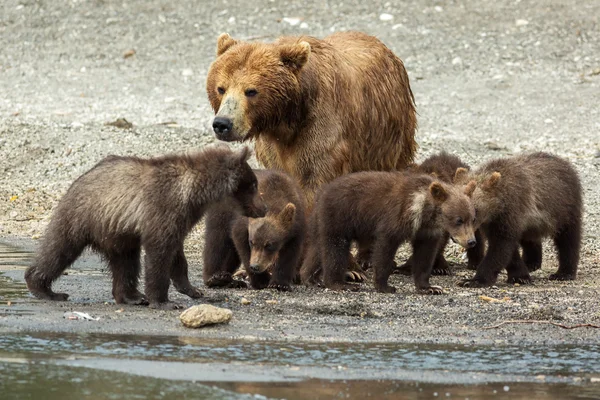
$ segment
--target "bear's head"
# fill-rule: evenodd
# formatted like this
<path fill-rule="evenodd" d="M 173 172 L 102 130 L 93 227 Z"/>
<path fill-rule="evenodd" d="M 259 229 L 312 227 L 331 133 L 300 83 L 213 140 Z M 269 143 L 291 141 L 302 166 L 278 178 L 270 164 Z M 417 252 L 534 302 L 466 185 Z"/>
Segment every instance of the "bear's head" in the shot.
<path fill-rule="evenodd" d="M 466 186 L 456 185 L 450 185 L 437 181 L 433 181 L 429 187 L 429 191 L 432 201 L 440 210 L 442 227 L 450 236 L 453 241 L 465 248 L 473 248 L 477 243 L 475 237 L 475 210 L 471 200 L 474 191 L 476 186 L 476 181 L 471 181 Z"/>
<path fill-rule="evenodd" d="M 299 74 L 308 60 L 311 50 L 310 44 L 304 41 L 289 43 L 252 43 L 235 40 L 227 34 L 222 34 L 217 40 L 217 58 L 210 66 L 207 78 L 207 94 L 212 107 L 216 115 L 213 121 L 213 129 L 218 139 L 226 141 L 242 141 L 253 137 L 263 131 L 283 126 L 292 126 L 292 121 L 299 118 L 301 99 L 301 89 L 299 81 Z"/>
<path fill-rule="evenodd" d="M 237 200 L 243 209 L 244 215 L 254 218 L 263 217 L 266 212 L 266 207 L 258 194 L 258 181 L 256 176 L 249 164 L 247 162 L 250 156 L 250 150 L 245 146 L 239 153 L 233 153 L 227 161 L 229 168 L 235 178 L 236 185 L 233 191 L 233 198 Z"/>
<path fill-rule="evenodd" d="M 499 192 L 501 189 L 500 180 L 501 182 L 501 175 L 498 171 L 490 172 L 483 172 L 475 173 L 463 168 L 457 168 L 454 178 L 454 185 L 462 185 L 465 187 L 474 181 L 477 183 L 471 196 L 473 205 L 474 205 L 476 214 L 475 226 L 477 229 L 480 225 L 488 222 L 501 212 L 505 205 Z"/>
<path fill-rule="evenodd" d="M 293 203 L 289 203 L 278 213 L 269 213 L 263 218 L 249 219 L 248 226 L 248 234 L 251 253 L 249 267 L 251 273 L 261 273 L 267 271 L 271 271 L 279 256 L 279 252 L 288 237 L 296 218 L 296 208 Z"/>

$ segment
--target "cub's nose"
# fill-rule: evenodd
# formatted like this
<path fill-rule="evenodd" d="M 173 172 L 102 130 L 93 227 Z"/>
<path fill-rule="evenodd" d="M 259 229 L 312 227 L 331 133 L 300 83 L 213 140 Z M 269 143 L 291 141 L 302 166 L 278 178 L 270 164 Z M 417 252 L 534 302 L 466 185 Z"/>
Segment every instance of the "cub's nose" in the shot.
<path fill-rule="evenodd" d="M 467 244 L 468 248 L 473 248 L 477 243 L 476 239 L 472 238 L 467 241 Z"/>
<path fill-rule="evenodd" d="M 259 272 L 260 268 L 260 265 L 258 264 L 251 264 L 249 267 L 252 272 Z"/>
<path fill-rule="evenodd" d="M 216 134 L 222 134 L 227 133 L 231 131 L 233 127 L 233 123 L 231 119 L 224 117 L 222 117 L 218 116 L 214 118 L 213 123 L 213 129 Z"/>

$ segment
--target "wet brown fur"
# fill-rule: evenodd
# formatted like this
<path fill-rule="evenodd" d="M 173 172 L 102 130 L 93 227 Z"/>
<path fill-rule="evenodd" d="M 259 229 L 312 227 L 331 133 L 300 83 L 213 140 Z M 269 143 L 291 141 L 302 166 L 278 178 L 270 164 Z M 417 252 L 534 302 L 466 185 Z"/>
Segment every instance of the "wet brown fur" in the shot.
<path fill-rule="evenodd" d="M 559 265 L 557 272 L 549 276 L 553 280 L 572 280 L 576 278 L 581 238 L 582 208 L 582 191 L 577 172 L 569 162 L 551 154 L 539 152 L 507 158 L 497 159 L 486 163 L 472 172 L 462 171 L 457 174 L 458 179 L 464 181 L 474 178 L 479 182 L 473 196 L 473 201 L 477 211 L 477 222 L 481 227 L 488 241 L 488 249 L 473 278 L 461 283 L 465 286 L 489 286 L 496 282 L 499 272 L 506 268 L 508 275 L 508 282 L 524 284 L 532 282 L 529 272 L 541 268 L 542 258 L 542 247 L 541 240 L 545 237 L 552 237 L 558 253 Z M 523 250 L 523 256 L 519 256 L 519 245 Z"/>
<path fill-rule="evenodd" d="M 258 180 L 258 191 L 267 210 L 266 215 L 261 218 L 246 218 L 240 209 L 226 202 L 214 206 L 207 212 L 205 238 L 204 267 L 203 273 L 205 284 L 210 287 L 241 286 L 231 278 L 241 262 L 254 289 L 273 288 L 284 291 L 291 290 L 291 284 L 297 277 L 300 265 L 306 228 L 305 205 L 304 195 L 296 182 L 285 173 L 271 170 L 254 170 Z"/>
<path fill-rule="evenodd" d="M 374 267 L 374 285 L 377 291 L 390 293 L 396 290 L 387 282 L 394 265 L 393 259 L 398 248 L 403 242 L 410 240 L 412 244 L 414 265 L 413 274 L 418 292 L 441 293 L 441 288 L 429 286 L 429 277 L 436 253 L 446 231 L 462 244 L 475 236 L 472 227 L 474 210 L 469 198 L 460 187 L 438 181 L 426 174 L 403 172 L 361 172 L 341 177 L 325 186 L 319 194 L 311 220 L 310 233 L 311 241 L 302 268 L 302 276 L 305 282 L 315 278 L 315 271 L 322 267 L 324 285 L 332 289 L 355 289 L 344 282 L 351 242 L 355 241 L 372 249 L 371 262 Z"/>
<path fill-rule="evenodd" d="M 458 157 L 443 151 L 427 158 L 421 163 L 410 168 L 411 171 L 429 174 L 443 182 L 448 183 L 453 183 L 457 169 L 461 168 L 468 171 L 471 168 Z M 484 257 L 485 244 L 479 229 L 475 233 L 476 244 L 472 247 L 467 249 L 468 265 L 468 269 L 475 269 Z M 451 275 L 452 271 L 444 257 L 444 251 L 450 236 L 446 233 L 441 246 L 440 250 L 437 255 L 432 270 L 432 275 Z M 398 272 L 407 275 L 411 275 L 412 260 L 410 257 L 406 263 L 398 268 Z"/>
<path fill-rule="evenodd" d="M 218 38 L 217 58 L 210 67 L 207 79 L 207 91 L 210 102 L 216 114 L 233 122 L 233 131 L 216 136 L 223 140 L 244 140 L 254 138 L 257 158 L 264 167 L 287 172 L 300 183 L 307 198 L 308 209 L 312 208 L 315 193 L 320 186 L 343 174 L 367 170 L 403 170 L 413 159 L 417 146 L 414 136 L 417 124 L 415 107 L 408 76 L 402 62 L 377 38 L 358 32 L 339 32 L 322 39 L 307 36 L 283 37 L 273 43 L 246 42 L 235 40 L 225 33 Z M 255 90 L 257 94 L 248 97 L 248 90 Z"/>
<path fill-rule="evenodd" d="M 260 215 L 260 209 L 255 205 L 256 177 L 247 163 L 249 152 L 247 148 L 238 153 L 223 146 L 210 147 L 198 152 L 145 159 L 134 157 L 109 156 L 76 180 L 58 204 L 32 266 L 24 273 L 28 288 L 37 298 L 66 301 L 69 294 L 52 292 L 51 286 L 88 246 L 99 253 L 108 261 L 113 281 L 113 295 L 116 303 L 149 304 L 153 307 L 169 308 L 168 291 L 170 279 L 178 291 L 196 299 L 203 294 L 189 282 L 187 262 L 183 252 L 183 242 L 192 227 L 199 221 L 208 205 L 232 194 L 250 215 Z M 137 288 L 140 271 L 140 249 L 143 245 L 145 252 L 145 297 Z"/>

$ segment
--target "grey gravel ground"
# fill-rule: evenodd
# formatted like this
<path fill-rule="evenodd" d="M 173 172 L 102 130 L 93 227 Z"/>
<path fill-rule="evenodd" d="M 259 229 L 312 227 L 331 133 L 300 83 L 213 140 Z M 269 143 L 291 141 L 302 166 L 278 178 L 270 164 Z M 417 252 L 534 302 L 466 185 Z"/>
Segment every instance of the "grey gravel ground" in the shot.
<path fill-rule="evenodd" d="M 474 166 L 487 159 L 532 150 L 552 151 L 572 161 L 580 172 L 585 190 L 585 229 L 579 279 L 568 283 L 550 282 L 544 278 L 556 269 L 556 259 L 547 243 L 543 269 L 535 273 L 535 286 L 509 286 L 502 282 L 490 289 L 459 289 L 454 282 L 467 274 L 458 248 L 450 247 L 448 257 L 458 263 L 455 277 L 435 277 L 433 283 L 442 285 L 448 294 L 439 297 L 417 296 L 410 278 L 395 276 L 391 282 L 399 288 L 398 295 L 375 294 L 369 281 L 360 293 L 342 294 L 299 286 L 290 294 L 267 291 L 207 290 L 207 300 L 234 310 L 231 325 L 196 331 L 185 330 L 178 323 L 177 314 L 127 306 L 122 313 L 111 301 L 109 277 L 101 272 L 101 263 L 92 259 L 80 263 L 56 285 L 73 296 L 69 303 L 44 303 L 27 298 L 1 310 L 33 310 L 33 314 L 0 316 L 0 328 L 9 331 L 26 329 L 289 339 L 500 343 L 551 342 L 600 342 L 597 329 L 564 330 L 550 325 L 510 325 L 487 331 L 481 327 L 513 319 L 548 320 L 565 324 L 600 323 L 598 300 L 600 292 L 600 189 L 596 183 L 600 166 L 600 3 L 594 0 L 538 1 L 485 0 L 476 2 L 432 1 L 251 1 L 62 1 L 4 0 L 0 9 L 0 239 L 34 248 L 49 220 L 51 210 L 74 179 L 108 154 L 156 155 L 205 145 L 215 141 L 210 129 L 211 113 L 204 88 L 207 69 L 214 56 L 216 37 L 224 31 L 238 38 L 269 40 L 285 34 L 308 34 L 320 37 L 334 31 L 354 29 L 377 35 L 405 61 L 419 110 L 419 159 L 442 149 L 455 153 Z M 201 224 L 185 243 L 193 281 L 201 286 Z M 61 313 L 70 309 L 88 312 L 103 319 L 93 323 L 65 323 Z M 121 129 L 104 124 L 124 117 L 135 125 L 132 129 Z M 479 299 L 481 294 L 508 301 L 492 304 Z M 195 303 L 173 293 L 172 297 L 188 306 Z M 22 270 L 7 272 L 17 280 L 22 279 Z M 241 306 L 241 296 L 253 301 L 251 305 Z"/>

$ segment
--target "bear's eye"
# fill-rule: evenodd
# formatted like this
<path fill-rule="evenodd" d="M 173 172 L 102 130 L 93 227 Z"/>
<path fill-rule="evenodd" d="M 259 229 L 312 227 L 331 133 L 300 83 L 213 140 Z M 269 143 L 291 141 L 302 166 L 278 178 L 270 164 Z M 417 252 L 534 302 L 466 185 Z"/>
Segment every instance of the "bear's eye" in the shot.
<path fill-rule="evenodd" d="M 264 249 L 267 251 L 273 251 L 274 249 L 274 245 L 271 243 L 267 243 L 264 245 Z"/>
<path fill-rule="evenodd" d="M 253 89 L 248 89 L 245 91 L 245 95 L 248 97 L 254 97 L 258 94 L 257 90 Z"/>
<path fill-rule="evenodd" d="M 222 87 L 218 87 L 217 90 L 217 92 L 221 95 L 223 95 L 224 94 L 226 90 Z"/>
<path fill-rule="evenodd" d="M 457 226 L 461 226 L 464 222 L 462 218 L 458 217 L 460 218 L 457 218 L 456 223 Z"/>
<path fill-rule="evenodd" d="M 252 248 L 253 245 L 253 242 L 250 238 L 249 243 L 249 244 Z"/>

